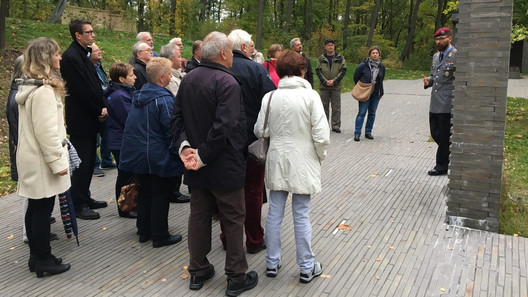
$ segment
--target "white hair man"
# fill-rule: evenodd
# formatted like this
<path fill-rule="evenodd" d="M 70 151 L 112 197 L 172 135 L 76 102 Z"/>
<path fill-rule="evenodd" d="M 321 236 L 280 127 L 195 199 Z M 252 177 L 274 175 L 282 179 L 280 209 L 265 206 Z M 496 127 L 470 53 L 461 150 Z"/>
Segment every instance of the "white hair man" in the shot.
<path fill-rule="evenodd" d="M 187 66 L 187 59 L 184 58 L 181 54 L 183 50 L 184 46 L 181 38 L 177 37 L 176 38 L 172 38 L 169 42 L 179 47 L 180 53 L 181 59 L 180 57 L 181 62 L 180 63 L 182 72 L 183 71 L 185 71 L 185 69 Z"/>
<path fill-rule="evenodd" d="M 253 50 L 253 42 L 249 33 L 243 30 L 238 29 L 231 31 L 228 37 L 233 45 L 233 65 L 230 69 L 241 83 L 242 95 L 242 99 L 245 111 L 247 123 L 247 138 L 246 146 L 257 140 L 253 130 L 255 124 L 261 107 L 261 102 L 264 95 L 269 92 L 276 89 L 275 85 L 271 79 L 265 67 L 262 65 L 253 61 L 249 57 Z M 264 166 L 258 164 L 256 160 L 249 158 L 246 161 L 246 175 L 244 191 L 245 192 L 246 214 L 245 226 L 247 251 L 251 254 L 257 253 L 266 248 L 264 241 L 264 231 L 261 225 L 261 212 L 263 200 L 264 178 Z M 220 236 L 225 245 L 225 238 L 223 232 Z"/>
<path fill-rule="evenodd" d="M 133 55 L 134 59 L 133 63 L 129 63 L 134 67 L 134 74 L 137 76 L 134 86 L 138 91 L 142 86 L 148 82 L 147 74 L 146 69 L 146 65 L 153 57 L 153 52 L 151 47 L 147 43 L 143 42 L 137 42 L 133 47 Z"/>

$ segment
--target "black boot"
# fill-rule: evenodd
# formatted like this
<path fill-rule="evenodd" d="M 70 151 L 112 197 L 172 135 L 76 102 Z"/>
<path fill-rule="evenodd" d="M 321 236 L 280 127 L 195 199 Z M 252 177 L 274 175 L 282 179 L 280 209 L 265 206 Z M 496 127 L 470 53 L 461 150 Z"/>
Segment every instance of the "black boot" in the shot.
<path fill-rule="evenodd" d="M 30 272 L 35 272 L 35 267 L 37 260 L 37 256 L 35 255 L 30 255 L 30 257 L 28 261 L 28 265 Z M 62 258 L 56 258 L 53 254 L 51 257 L 54 262 L 60 264 L 62 263 Z"/>
<path fill-rule="evenodd" d="M 49 260 L 41 261 L 37 261 L 35 267 L 37 278 L 40 278 L 44 276 L 44 273 L 47 273 L 51 275 L 58 274 L 62 273 L 69 270 L 71 266 L 69 265 L 71 264 L 63 264 L 55 262 L 54 260 L 50 258 Z"/>

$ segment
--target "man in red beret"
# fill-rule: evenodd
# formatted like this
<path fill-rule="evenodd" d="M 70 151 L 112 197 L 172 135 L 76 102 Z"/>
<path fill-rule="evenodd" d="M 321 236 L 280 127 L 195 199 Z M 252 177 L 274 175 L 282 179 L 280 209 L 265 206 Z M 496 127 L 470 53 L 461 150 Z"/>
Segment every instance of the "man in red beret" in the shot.
<path fill-rule="evenodd" d="M 457 50 L 451 44 L 452 38 L 450 28 L 444 27 L 437 30 L 434 35 L 435 41 L 438 51 L 434 54 L 432 62 L 431 73 L 429 77 L 422 74 L 424 88 L 432 87 L 429 113 L 430 131 L 432 137 L 438 146 L 436 157 L 436 166 L 427 173 L 433 176 L 443 175 L 447 174 L 449 161 L 449 155 L 451 119 L 451 114 L 454 85 L 455 57 Z"/>

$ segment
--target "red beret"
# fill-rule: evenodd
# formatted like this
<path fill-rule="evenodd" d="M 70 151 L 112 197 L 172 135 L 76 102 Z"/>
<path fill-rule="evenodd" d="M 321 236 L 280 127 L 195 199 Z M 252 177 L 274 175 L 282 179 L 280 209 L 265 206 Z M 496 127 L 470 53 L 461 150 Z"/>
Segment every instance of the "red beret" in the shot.
<path fill-rule="evenodd" d="M 450 35 L 450 29 L 446 27 L 443 27 L 439 29 L 435 32 L 434 37 L 446 35 Z"/>

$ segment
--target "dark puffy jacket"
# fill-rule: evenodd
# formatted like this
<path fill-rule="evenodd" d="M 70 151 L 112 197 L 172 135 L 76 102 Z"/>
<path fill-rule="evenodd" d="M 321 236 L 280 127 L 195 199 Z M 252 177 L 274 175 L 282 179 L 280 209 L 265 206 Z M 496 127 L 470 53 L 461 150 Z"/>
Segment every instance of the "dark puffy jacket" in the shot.
<path fill-rule="evenodd" d="M 109 129 L 108 138 L 108 146 L 110 150 L 120 150 L 126 121 L 133 99 L 135 87 L 118 83 L 110 82 L 104 93 L 105 98 L 107 98 L 108 103 L 107 107 L 108 111 L 108 125 Z"/>
<path fill-rule="evenodd" d="M 235 76 L 227 68 L 220 64 L 203 60 L 199 66 L 183 77 L 176 99 L 173 116 L 171 120 L 173 132 L 179 146 L 184 140 L 188 141 L 193 148 L 197 148 L 199 156 L 206 166 L 196 171 L 185 171 L 185 183 L 192 186 L 221 191 L 231 191 L 243 188 L 245 183 L 245 164 L 244 153 L 247 135 L 244 107 L 242 103 L 240 86 Z"/>
<path fill-rule="evenodd" d="M 369 65 L 368 58 L 360 63 L 357 67 L 354 73 L 354 81 L 356 84 L 359 80 L 364 83 L 371 83 L 372 77 L 371 70 Z M 384 95 L 383 82 L 385 74 L 385 67 L 380 61 L 379 71 L 374 88 L 373 93 L 378 93 L 380 99 Z"/>
<path fill-rule="evenodd" d="M 161 177 L 175 177 L 183 174 L 183 164 L 180 159 L 176 148 L 173 144 L 170 129 L 170 118 L 174 105 L 174 97 L 167 89 L 152 83 L 147 83 L 139 90 L 134 93 L 134 97 L 132 101 L 132 105 L 127 118 L 121 148 L 119 169 L 139 174 L 152 174 Z"/>
<path fill-rule="evenodd" d="M 247 136 L 248 134 L 247 145 L 248 145 L 257 139 L 253 131 L 261 106 L 262 99 L 265 94 L 276 89 L 275 85 L 272 80 L 269 74 L 264 66 L 251 60 L 240 51 L 236 50 L 232 50 L 234 55 L 232 68 L 230 69 L 241 84 L 242 98 L 246 115 L 247 127 Z"/>

